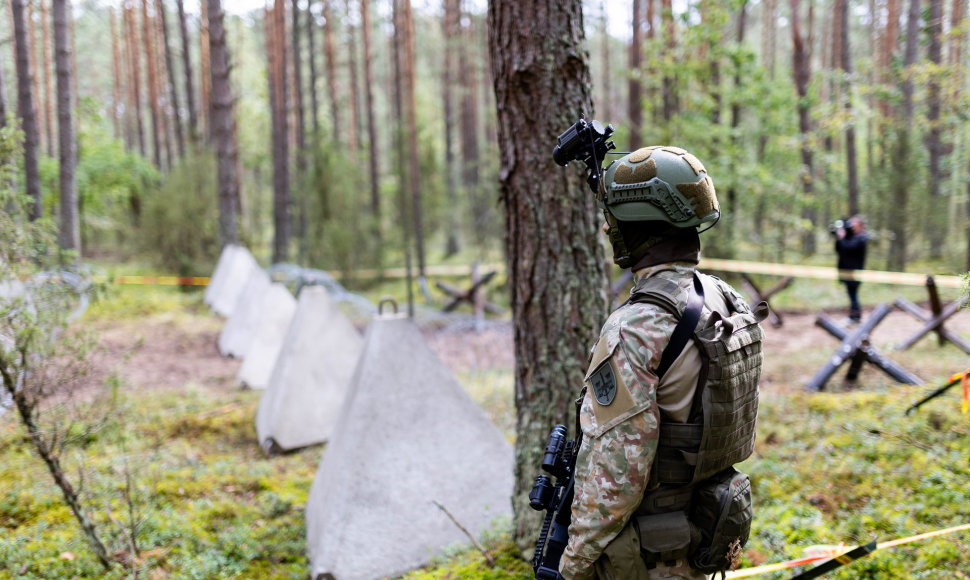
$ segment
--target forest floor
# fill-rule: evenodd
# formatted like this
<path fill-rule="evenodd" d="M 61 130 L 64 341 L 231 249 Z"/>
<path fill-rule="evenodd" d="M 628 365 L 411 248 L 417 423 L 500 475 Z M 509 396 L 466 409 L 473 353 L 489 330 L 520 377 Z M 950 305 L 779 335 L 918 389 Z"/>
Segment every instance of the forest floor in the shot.
<path fill-rule="evenodd" d="M 121 373 L 125 383 L 148 389 L 172 387 L 179 388 L 190 382 L 221 389 L 232 388 L 241 361 L 219 356 L 216 343 L 224 321 L 216 316 L 175 316 L 163 314 L 132 320 L 99 321 L 93 326 L 106 355 L 99 364 Z M 782 312 L 783 326 L 776 328 L 766 321 L 762 325 L 766 333 L 765 358 L 761 388 L 768 393 L 784 394 L 799 390 L 837 349 L 839 341 L 815 323 L 818 313 L 802 311 Z M 446 365 L 457 374 L 492 372 L 511 372 L 514 366 L 514 350 L 511 322 L 492 321 L 479 333 L 467 325 L 423 330 L 428 343 Z M 925 335 L 912 350 L 897 352 L 894 347 L 918 332 L 924 324 L 905 312 L 894 310 L 871 333 L 872 344 L 884 354 L 928 382 L 964 369 L 946 365 L 952 360 L 957 363 L 963 352 L 948 343 L 932 356 L 925 355 L 938 344 L 935 332 Z M 867 381 L 885 376 L 876 367 L 866 364 L 855 385 L 844 382 L 844 368 L 835 374 L 825 389 L 834 391 L 865 387 Z M 956 314 L 945 324 L 948 330 L 970 338 L 970 310 Z M 827 315 L 844 326 L 844 312 L 830 310 Z"/>
<path fill-rule="evenodd" d="M 215 345 L 225 320 L 208 312 L 198 296 L 171 293 L 158 302 L 124 294 L 95 307 L 86 325 L 100 343 L 93 380 L 115 375 L 113 384 L 124 386 L 119 419 L 83 445 L 90 458 L 82 464 L 90 494 L 117 488 L 118 456 L 132 462 L 143 480 L 142 555 L 136 565 L 144 577 L 235 577 L 240 578 L 305 577 L 306 565 L 302 510 L 322 448 L 264 458 L 256 443 L 253 418 L 261 393 L 236 387 L 239 360 L 221 358 Z M 957 388 L 908 419 L 900 413 L 948 376 L 968 367 L 968 356 L 950 344 L 939 348 L 935 335 L 928 335 L 909 350 L 897 353 L 893 347 L 921 328 L 919 320 L 895 310 L 876 328 L 871 340 L 882 352 L 927 382 L 926 386 L 899 386 L 872 365 L 866 365 L 855 384 L 846 384 L 840 368 L 822 395 L 805 394 L 804 385 L 835 350 L 839 342 L 815 324 L 816 311 L 782 310 L 783 327 L 767 324 L 758 450 L 742 469 L 752 474 L 759 509 L 745 556 L 745 567 L 799 556 L 805 545 L 890 539 L 970 521 L 970 491 L 965 484 L 970 464 L 966 415 L 960 415 Z M 27 453 L 12 413 L 0 417 L 0 578 L 97 577 L 101 576 L 40 461 Z M 510 440 L 514 437 L 514 352 L 511 323 L 493 319 L 477 334 L 466 321 L 453 325 L 431 324 L 422 329 L 429 344 Z M 939 577 L 970 566 L 970 550 L 964 540 L 940 539 L 929 548 L 896 549 L 842 573 L 839 578 Z M 526 578 L 526 565 L 514 559 L 507 538 L 486 545 L 504 561 L 502 573 L 488 570 L 474 551 L 438 562 L 408 578 Z M 948 329 L 970 339 L 970 312 L 958 312 L 947 324 Z M 841 321 L 845 311 L 831 309 L 827 314 Z"/>

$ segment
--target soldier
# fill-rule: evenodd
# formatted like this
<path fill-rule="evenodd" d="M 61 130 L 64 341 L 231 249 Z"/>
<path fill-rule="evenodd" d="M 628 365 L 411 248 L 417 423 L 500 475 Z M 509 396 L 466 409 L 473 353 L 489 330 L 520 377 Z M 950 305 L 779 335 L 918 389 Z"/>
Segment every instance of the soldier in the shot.
<path fill-rule="evenodd" d="M 748 455 L 753 447 L 761 357 L 759 318 L 729 285 L 711 276 L 695 274 L 700 255 L 699 226 L 716 222 L 720 214 L 713 183 L 698 158 L 677 147 L 646 147 L 624 156 L 608 167 L 597 200 L 606 217 L 605 228 L 618 266 L 633 269 L 635 285 L 630 299 L 610 315 L 591 353 L 580 414 L 583 439 L 576 463 L 574 497 L 568 544 L 559 567 L 564 579 L 706 578 L 691 563 L 703 531 L 693 520 L 696 486 L 715 471 L 720 473 Z M 752 317 L 748 329 L 754 347 L 739 364 L 753 370 L 742 380 L 733 382 L 727 412 L 733 415 L 726 427 L 712 428 L 701 414 L 701 394 L 710 380 L 702 351 L 690 338 L 695 331 L 739 312 Z M 715 431 L 727 444 L 717 450 L 699 440 L 704 429 Z M 681 318 L 687 318 L 690 310 L 695 317 L 684 324 L 686 331 L 675 331 Z M 675 427 L 689 430 L 679 432 L 688 442 L 677 447 Z M 670 351 L 665 354 L 668 343 L 680 343 Z M 738 556 L 746 534 L 731 558 Z"/>

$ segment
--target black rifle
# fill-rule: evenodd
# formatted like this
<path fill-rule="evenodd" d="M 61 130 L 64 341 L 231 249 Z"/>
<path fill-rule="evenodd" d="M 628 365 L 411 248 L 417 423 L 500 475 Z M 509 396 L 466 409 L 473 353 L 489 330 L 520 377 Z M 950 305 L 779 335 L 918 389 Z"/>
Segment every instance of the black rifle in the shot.
<path fill-rule="evenodd" d="M 563 580 L 558 570 L 560 560 L 568 540 L 568 529 L 571 519 L 571 506 L 574 494 L 574 476 L 576 457 L 579 445 L 579 440 L 566 441 L 566 428 L 562 425 L 555 425 L 545 448 L 542 464 L 542 469 L 557 479 L 554 485 L 549 476 L 544 474 L 537 476 L 535 484 L 529 495 L 530 506 L 537 511 L 546 511 L 533 559 L 533 566 L 536 580 Z"/>

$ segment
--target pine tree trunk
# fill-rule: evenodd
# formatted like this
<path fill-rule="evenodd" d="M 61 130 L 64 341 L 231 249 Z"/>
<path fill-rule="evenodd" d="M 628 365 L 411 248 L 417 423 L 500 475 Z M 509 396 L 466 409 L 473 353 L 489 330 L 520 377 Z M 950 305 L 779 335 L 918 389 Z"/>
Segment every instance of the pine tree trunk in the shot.
<path fill-rule="evenodd" d="M 634 150 L 642 145 L 642 117 L 643 105 L 642 101 L 641 64 L 643 25 L 642 0 L 632 0 L 632 33 L 629 53 L 628 80 L 628 92 L 629 150 Z"/>
<path fill-rule="evenodd" d="M 925 226 L 928 236 L 930 258 L 937 259 L 942 257 L 943 245 L 948 226 L 947 213 L 944 209 L 947 202 L 942 200 L 940 184 L 946 180 L 941 165 L 943 154 L 941 116 L 940 75 L 935 74 L 930 76 L 926 100 L 928 129 L 925 141 L 928 153 L 929 171 L 928 189 L 930 206 L 938 210 L 930 212 Z M 941 38 L 943 30 L 943 0 L 929 0 L 929 16 L 928 29 L 929 35 L 928 56 L 931 63 L 937 67 L 942 66 L 942 53 Z"/>
<path fill-rule="evenodd" d="M 52 86 L 51 57 L 50 22 L 46 0 L 39 0 L 41 17 L 40 24 L 41 32 L 42 65 L 41 69 L 43 77 L 44 124 L 47 154 L 51 158 L 55 158 L 55 142 L 53 134 L 54 98 Z"/>
<path fill-rule="evenodd" d="M 313 0 L 308 0 L 308 8 L 306 22 L 306 34 L 308 41 L 309 75 L 310 75 L 309 82 L 311 101 L 311 113 L 313 136 L 314 145 L 318 145 L 320 140 L 319 109 L 319 101 L 316 82 L 317 76 L 316 53 L 316 27 L 312 13 L 312 8 Z"/>
<path fill-rule="evenodd" d="M 153 156 L 154 165 L 158 168 L 162 168 L 159 114 L 158 107 L 158 90 L 157 75 L 155 66 L 156 60 L 154 52 L 153 34 L 151 32 L 151 21 L 148 9 L 148 0 L 142 0 L 142 12 L 143 36 L 145 55 L 147 66 L 149 93 L 149 109 L 152 126 Z"/>
<path fill-rule="evenodd" d="M 331 116 L 331 138 L 335 144 L 342 141 L 340 134 L 339 105 L 336 77 L 336 64 L 334 32 L 334 20 L 332 6 L 333 0 L 323 0 L 324 30 L 324 51 Z"/>
<path fill-rule="evenodd" d="M 26 194 L 33 202 L 29 218 L 33 220 L 43 217 L 43 212 L 38 159 L 39 139 L 36 112 L 34 105 L 34 87 L 28 40 L 28 25 L 25 12 L 27 0 L 11 0 L 14 36 L 15 63 L 18 91 L 18 114 L 24 136 L 24 161 Z"/>
<path fill-rule="evenodd" d="M 133 113 L 136 121 L 139 152 L 142 157 L 146 157 L 146 151 L 143 118 L 141 106 L 140 69 L 137 30 L 137 26 L 135 22 L 135 9 L 130 1 L 126 5 L 129 51 L 130 78 L 132 87 Z"/>
<path fill-rule="evenodd" d="M 446 244 L 446 256 L 452 256 L 459 251 L 457 235 L 460 226 L 458 218 L 459 214 L 454 208 L 458 208 L 458 187 L 456 171 L 457 168 L 454 143 L 455 119 L 453 86 L 456 81 L 454 51 L 461 50 L 463 44 L 457 38 L 456 32 L 459 26 L 460 10 L 460 0 L 444 0 L 443 30 L 444 36 L 442 95 L 444 103 L 446 197 L 449 205 L 452 209 L 449 213 L 449 220 Z"/>
<path fill-rule="evenodd" d="M 349 98 L 350 103 L 351 121 L 349 128 L 348 147 L 352 155 L 356 156 L 360 146 L 361 124 L 361 119 L 359 103 L 359 93 L 356 32 L 352 22 L 348 18 L 346 23 L 349 87 L 350 91 Z M 346 13 L 349 17 L 351 9 L 350 0 L 346 0 Z"/>
<path fill-rule="evenodd" d="M 554 424 L 574 425 L 574 401 L 582 385 L 587 352 L 607 314 L 605 264 L 598 241 L 600 219 L 581 169 L 560 169 L 549 154 L 557 136 L 582 115 L 594 119 L 589 89 L 591 80 L 585 49 L 581 0 L 521 0 L 514 2 L 492 0 L 488 6 L 489 42 L 498 114 L 497 124 L 500 149 L 500 194 L 505 210 L 507 260 L 515 346 L 516 457 L 513 536 L 521 551 L 531 554 L 541 518 L 528 507 L 527 497 L 539 469 L 543 447 Z"/>
<path fill-rule="evenodd" d="M 848 184 L 848 209 L 850 216 L 860 213 L 855 136 L 855 131 L 850 77 L 852 73 L 851 64 L 850 33 L 848 16 L 849 12 L 849 5 L 848 0 L 842 0 L 840 13 L 841 49 L 841 55 L 840 66 L 842 74 L 842 95 L 846 117 L 849 121 L 846 126 L 845 135 L 846 159 Z"/>
<path fill-rule="evenodd" d="M 210 49 L 207 0 L 201 2 L 200 33 L 200 62 L 201 94 L 200 107 L 205 141 L 210 143 L 212 138 L 211 119 L 211 60 Z"/>
<path fill-rule="evenodd" d="M 157 0 L 156 8 L 162 29 L 162 42 L 164 47 L 165 65 L 168 74 L 164 74 L 171 101 L 172 113 L 172 119 L 179 156 L 182 159 L 185 155 L 185 141 L 182 124 L 180 101 L 174 77 L 175 71 L 173 65 L 174 61 L 170 44 L 170 36 L 165 7 L 161 0 Z"/>
<path fill-rule="evenodd" d="M 890 270 L 904 271 L 907 259 L 907 227 L 910 178 L 909 167 L 911 163 L 911 134 L 914 115 L 914 105 L 913 101 L 914 85 L 913 75 L 917 57 L 919 38 L 920 0 L 910 0 L 907 22 L 906 40 L 901 85 L 902 103 L 897 115 L 896 153 L 893 160 L 895 178 L 892 185 L 892 199 L 889 224 L 892 237 L 889 249 L 887 266 Z"/>
<path fill-rule="evenodd" d="M 459 58 L 460 84 L 462 88 L 460 120 L 462 151 L 462 190 L 472 203 L 474 231 L 476 236 L 476 244 L 481 252 L 484 248 L 488 238 L 487 219 L 490 210 L 488 202 L 481 191 L 479 167 L 480 163 L 479 130 L 477 91 L 478 79 L 474 62 L 479 61 L 470 54 L 471 49 L 478 44 L 475 40 L 474 28 L 469 17 L 469 25 L 466 30 L 459 30 L 461 46 L 458 51 Z"/>
<path fill-rule="evenodd" d="M 373 90 L 374 84 L 372 47 L 370 37 L 370 19 L 369 0 L 360 0 L 362 35 L 364 55 L 365 89 L 365 100 L 368 128 L 370 181 L 371 195 L 371 209 L 376 223 L 375 227 L 380 231 L 380 207 L 379 186 L 378 143 Z"/>
<path fill-rule="evenodd" d="M 798 109 L 801 157 L 802 161 L 802 187 L 804 196 L 802 216 L 810 225 L 816 222 L 816 210 L 814 206 L 813 167 L 813 152 L 811 146 L 811 138 L 812 128 L 810 107 L 808 103 L 808 89 L 811 78 L 811 35 L 807 38 L 802 36 L 800 26 L 799 0 L 791 0 L 791 25 L 793 44 L 793 73 L 796 90 L 799 98 Z M 802 254 L 811 255 L 815 253 L 815 238 L 813 229 L 810 228 L 802 234 Z"/>
<path fill-rule="evenodd" d="M 734 151 L 739 151 L 739 128 L 741 120 L 741 108 L 740 99 L 734 98 L 731 103 L 730 112 L 731 142 Z M 742 0 L 737 17 L 736 41 L 739 48 L 744 46 L 746 23 L 747 0 Z M 734 230 L 736 225 L 735 220 L 725 220 L 725 225 L 731 224 L 725 233 L 729 243 L 725 252 L 726 257 L 734 257 Z M 736 215 L 738 205 L 736 188 L 732 185 L 727 191 L 727 209 L 728 215 Z M 736 59 L 733 80 L 735 90 L 739 90 L 742 82 L 742 63 Z M 718 67 L 719 63 L 712 61 L 712 67 Z M 711 48 L 716 51 L 716 46 Z"/>
<path fill-rule="evenodd" d="M 5 128 L 7 125 L 7 116 L 8 112 L 7 97 L 6 84 L 2 66 L 0 66 L 0 128 Z"/>
<path fill-rule="evenodd" d="M 292 42 L 294 81 L 294 92 L 296 108 L 296 123 L 295 132 L 297 152 L 296 157 L 298 175 L 303 176 L 306 171 L 306 136 L 305 113 L 303 93 L 303 81 L 300 42 L 299 9 L 298 0 L 292 0 L 291 10 L 292 24 Z M 306 18 L 310 19 L 312 15 L 308 13 Z"/>
<path fill-rule="evenodd" d="M 403 0 L 401 17 L 404 33 L 405 60 L 404 65 L 405 109 L 407 128 L 409 170 L 408 175 L 414 225 L 415 244 L 418 266 L 418 274 L 421 279 L 425 279 L 425 244 L 423 226 L 423 211 L 416 111 L 416 86 L 414 40 L 414 21 L 410 0 Z"/>
<path fill-rule="evenodd" d="M 190 48 L 191 44 L 189 37 L 184 7 L 184 0 L 177 0 L 180 33 L 182 48 L 184 81 L 189 119 L 188 136 L 191 143 L 197 143 L 199 139 L 199 125 L 196 99 L 193 76 L 194 78 Z"/>
<path fill-rule="evenodd" d="M 613 119 L 614 106 L 611 79 L 612 75 L 610 55 L 612 38 L 609 31 L 609 22 L 607 9 L 605 0 L 602 0 L 600 5 L 601 15 L 601 29 L 600 31 L 602 44 L 601 51 L 602 55 L 601 68 L 601 75 L 602 93 L 603 97 L 601 111 L 603 118 L 609 120 Z"/>
<path fill-rule="evenodd" d="M 237 202 L 240 196 L 237 190 L 236 159 L 238 154 L 234 140 L 235 128 L 229 59 L 221 0 L 207 0 L 208 6 L 209 53 L 211 58 L 212 136 L 217 150 L 218 196 L 220 240 L 222 246 L 238 243 L 239 239 L 237 227 L 238 217 Z"/>
<path fill-rule="evenodd" d="M 74 250 L 77 254 L 75 259 L 80 260 L 81 251 L 77 185 L 75 176 L 76 156 L 76 141 L 73 116 L 71 44 L 69 37 L 68 13 L 70 9 L 68 0 L 53 0 L 53 16 L 57 87 L 59 154 L 60 222 L 60 245 L 63 250 Z"/>
<path fill-rule="evenodd" d="M 275 103 L 273 121 L 274 197 L 274 231 L 273 262 L 282 262 L 288 260 L 291 235 L 291 212 L 290 184 L 288 171 L 289 165 L 289 140 L 287 116 L 288 91 L 287 72 L 285 9 L 285 0 L 276 0 L 273 12 L 272 51 L 273 57 L 271 67 Z"/>
<path fill-rule="evenodd" d="M 677 59 L 676 54 L 677 46 L 676 27 L 673 13 L 672 0 L 661 0 L 661 15 L 663 23 L 664 43 L 663 47 L 665 67 L 671 67 Z M 664 120 L 671 120 L 679 111 L 677 76 L 665 71 L 662 91 Z"/>
<path fill-rule="evenodd" d="M 116 12 L 113 7 L 109 7 L 110 21 L 110 30 L 112 45 L 112 92 L 111 115 L 113 125 L 114 135 L 115 139 L 121 139 L 123 135 L 120 116 L 122 96 L 121 81 L 121 67 L 120 52 L 118 40 Z"/>

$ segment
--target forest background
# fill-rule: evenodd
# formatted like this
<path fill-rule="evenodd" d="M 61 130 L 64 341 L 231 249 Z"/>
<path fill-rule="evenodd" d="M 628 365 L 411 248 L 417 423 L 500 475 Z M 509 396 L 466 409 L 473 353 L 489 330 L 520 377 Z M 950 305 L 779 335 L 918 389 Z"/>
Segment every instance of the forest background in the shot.
<path fill-rule="evenodd" d="M 420 3 L 405 11 L 402 3 L 298 2 L 276 2 L 248 12 L 233 2 L 225 20 L 234 122 L 226 148 L 234 154 L 232 185 L 216 179 L 212 89 L 205 4 L 86 1 L 74 3 L 70 22 L 74 46 L 78 208 L 82 256 L 151 256 L 160 269 L 183 275 L 208 275 L 221 246 L 220 236 L 243 240 L 264 261 L 289 261 L 340 272 L 404 264 L 403 248 L 410 247 L 420 271 L 430 262 L 498 258 L 502 249 L 502 209 L 498 201 L 498 145 L 484 6 L 473 2 Z M 725 218 L 705 238 L 705 255 L 785 262 L 831 261 L 826 224 L 859 211 L 867 215 L 872 236 L 870 268 L 900 270 L 921 262 L 925 271 L 962 272 L 970 261 L 967 101 L 964 2 L 843 1 L 780 2 L 638 0 L 631 2 L 584 2 L 584 22 L 597 118 L 615 124 L 618 149 L 668 142 L 694 151 L 708 167 L 721 197 Z M 44 214 L 60 218 L 57 134 L 58 121 L 49 2 L 24 2 L 39 169 L 18 182 L 40 200 Z M 18 83 L 11 18 L 0 21 L 0 101 L 4 114 L 16 112 Z M 219 204 L 239 221 L 236 233 L 218 230 Z M 551 149 L 556 135 L 535 135 Z"/>
<path fill-rule="evenodd" d="M 962 273 L 970 263 L 965 85 L 965 1 L 778 2 L 635 0 L 618 16 L 603 2 L 559 2 L 557 15 L 577 16 L 563 32 L 562 54 L 581 67 L 557 69 L 561 91 L 531 93 L 529 108 L 512 110 L 510 98 L 536 79 L 497 74 L 516 57 L 485 24 L 523 25 L 508 4 L 495 1 L 487 7 L 450 0 L 442 4 L 275 1 L 250 12 L 224 14 L 219 0 L 191 6 L 182 1 L 81 2 L 12 0 L 0 47 L 3 120 L 17 120 L 19 135 L 5 131 L 5 158 L 20 165 L 2 186 L 26 192 L 27 219 L 58 225 L 62 260 L 127 265 L 147 257 L 154 272 L 207 275 L 224 243 L 243 242 L 265 263 L 292 262 L 339 272 L 348 286 L 363 287 L 362 271 L 413 263 L 422 282 L 429 265 L 497 260 L 507 251 L 510 302 L 517 327 L 529 328 L 530 316 L 559 325 L 575 318 L 552 301 L 531 312 L 519 287 L 523 257 L 532 234 L 545 256 L 556 245 L 510 216 L 518 204 L 515 180 L 543 183 L 558 197 L 536 204 L 592 209 L 588 199 L 562 184 L 576 176 L 548 166 L 555 136 L 583 112 L 616 124 L 620 150 L 656 142 L 684 146 L 705 161 L 717 185 L 725 219 L 705 237 L 705 256 L 830 264 L 828 222 L 860 211 L 870 215 L 872 268 Z M 564 299 L 585 316 L 565 332 L 516 339 L 517 464 L 534 466 L 538 439 L 561 410 L 580 351 L 605 310 L 595 282 L 579 300 Z M 588 249 L 591 225 L 547 214 L 561 226 L 565 250 L 584 260 L 580 279 L 604 278 L 606 257 Z M 523 362 L 558 353 L 542 372 L 561 375 L 557 381 L 523 381 Z M 513 536 L 521 544 L 536 527 L 517 520 Z M 518 155 L 529 161 L 512 174 L 508 160 Z M 7 86 L 16 87 L 16 107 L 7 98 Z M 539 32 L 525 52 L 542 47 Z"/>

